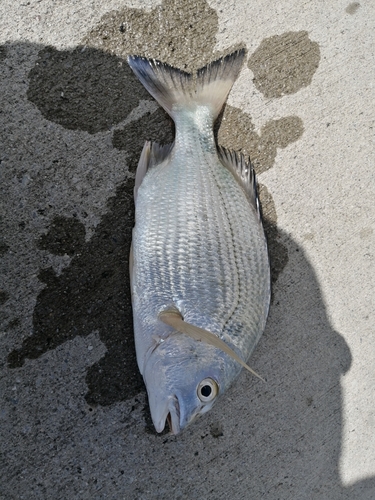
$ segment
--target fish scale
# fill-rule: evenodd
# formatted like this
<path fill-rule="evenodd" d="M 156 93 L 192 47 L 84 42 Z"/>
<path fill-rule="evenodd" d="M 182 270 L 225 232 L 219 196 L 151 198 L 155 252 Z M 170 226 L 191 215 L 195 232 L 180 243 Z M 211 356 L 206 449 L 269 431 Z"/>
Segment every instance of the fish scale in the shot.
<path fill-rule="evenodd" d="M 191 140 L 185 145 L 183 136 L 176 138 L 175 151 L 168 165 L 159 169 L 154 167 L 145 179 L 138 193 L 142 214 L 136 216 L 142 229 L 137 248 L 136 260 L 143 263 L 138 278 L 139 287 L 144 291 L 148 289 L 152 291 L 151 297 L 147 296 L 148 306 L 151 316 L 162 307 L 173 302 L 183 306 L 186 320 L 222 336 L 230 333 L 230 325 L 238 322 L 247 327 L 241 334 L 235 332 L 237 347 L 250 351 L 255 340 L 248 332 L 258 327 L 245 307 L 259 292 L 256 286 L 258 275 L 266 270 L 268 263 L 261 246 L 260 252 L 249 255 L 242 250 L 248 239 L 253 247 L 258 248 L 251 242 L 262 236 L 258 224 L 250 224 L 249 213 L 243 212 L 243 205 L 249 203 L 242 189 L 212 151 L 203 152 L 199 157 L 190 157 L 185 153 L 190 149 Z M 149 253 L 148 248 L 160 249 L 153 255 Z M 155 207 L 161 197 L 162 201 L 156 215 Z M 257 221 L 257 215 L 253 209 L 253 218 Z M 164 186 L 161 191 L 154 186 Z M 224 323 L 228 328 L 223 330 Z M 243 241 L 246 234 L 247 240 Z"/>
<path fill-rule="evenodd" d="M 131 273 L 135 338 L 138 364 L 146 382 L 152 416 L 156 430 L 160 432 L 168 419 L 172 432 L 177 433 L 198 415 L 205 412 L 212 406 L 214 399 L 206 401 L 203 393 L 199 394 L 199 387 L 204 387 L 206 393 L 222 394 L 242 368 L 238 361 L 247 360 L 263 331 L 268 311 L 270 290 L 268 253 L 257 204 L 254 175 L 249 164 L 244 170 L 243 158 L 222 152 L 219 157 L 213 134 L 213 123 L 238 72 L 244 56 L 244 52 L 237 52 L 201 70 L 195 83 L 187 74 L 156 61 L 133 57 L 129 59 L 129 64 L 145 86 L 164 107 L 176 122 L 176 138 L 172 147 L 164 148 L 147 143 L 142 153 L 136 179 L 136 222 L 133 233 L 133 253 Z"/>

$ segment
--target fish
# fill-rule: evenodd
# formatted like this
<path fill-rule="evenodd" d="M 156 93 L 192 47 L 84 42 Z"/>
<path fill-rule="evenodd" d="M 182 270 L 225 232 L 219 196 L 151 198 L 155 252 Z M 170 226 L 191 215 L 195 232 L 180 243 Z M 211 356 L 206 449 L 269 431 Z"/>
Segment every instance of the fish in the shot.
<path fill-rule="evenodd" d="M 133 55 L 128 57 L 128 64 L 141 83 L 176 123 L 174 143 L 166 145 L 145 141 L 135 176 L 134 198 L 135 202 L 135 224 L 133 229 L 130 262 L 130 276 L 135 344 L 138 367 L 145 383 L 151 415 L 156 432 L 161 433 L 168 424 L 171 434 L 178 434 L 200 416 L 208 412 L 232 384 L 243 368 L 257 375 L 246 363 L 265 329 L 270 300 L 270 265 L 257 192 L 256 176 L 251 162 L 241 154 L 216 145 L 213 128 L 245 60 L 245 50 L 241 49 L 217 60 L 191 74 L 157 60 Z"/>

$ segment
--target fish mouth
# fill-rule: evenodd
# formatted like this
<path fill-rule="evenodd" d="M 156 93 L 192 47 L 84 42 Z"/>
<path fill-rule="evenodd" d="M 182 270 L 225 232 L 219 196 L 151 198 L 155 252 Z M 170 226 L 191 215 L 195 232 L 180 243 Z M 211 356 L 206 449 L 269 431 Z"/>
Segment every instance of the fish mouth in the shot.
<path fill-rule="evenodd" d="M 157 432 L 162 433 L 168 423 L 169 429 L 171 434 L 175 435 L 180 433 L 181 429 L 180 420 L 180 405 L 177 397 L 175 395 L 169 399 L 166 411 L 161 419 L 157 421 L 154 421 L 154 425 Z"/>
<path fill-rule="evenodd" d="M 175 434 L 174 430 L 173 425 L 171 413 L 170 412 L 167 414 L 166 421 L 168 423 L 169 429 L 172 434 Z"/>
<path fill-rule="evenodd" d="M 169 406 L 169 411 L 166 418 L 166 422 L 167 422 L 171 433 L 175 435 L 179 433 L 181 429 L 180 422 L 180 405 L 177 397 L 175 396 L 171 400 Z"/>

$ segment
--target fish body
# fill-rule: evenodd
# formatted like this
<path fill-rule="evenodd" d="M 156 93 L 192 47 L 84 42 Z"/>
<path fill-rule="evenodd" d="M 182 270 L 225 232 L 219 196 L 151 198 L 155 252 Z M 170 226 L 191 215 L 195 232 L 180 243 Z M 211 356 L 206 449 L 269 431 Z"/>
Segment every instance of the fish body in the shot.
<path fill-rule="evenodd" d="M 235 357 L 246 362 L 263 332 L 268 312 L 270 293 L 270 275 L 267 248 L 259 211 L 254 172 L 242 156 L 217 147 L 213 133 L 213 124 L 242 65 L 244 52 L 238 51 L 198 71 L 197 78 L 157 61 L 129 56 L 129 64 L 142 83 L 174 119 L 176 130 L 175 143 L 164 147 L 146 142 L 137 170 L 135 192 L 136 212 L 131 261 L 131 281 L 135 339 L 138 366 L 146 384 L 152 418 L 157 431 L 162 432 L 167 420 L 172 432 L 177 434 L 199 415 L 207 412 L 240 373 L 241 365 Z M 230 355 L 221 348 L 225 345 L 230 351 Z"/>

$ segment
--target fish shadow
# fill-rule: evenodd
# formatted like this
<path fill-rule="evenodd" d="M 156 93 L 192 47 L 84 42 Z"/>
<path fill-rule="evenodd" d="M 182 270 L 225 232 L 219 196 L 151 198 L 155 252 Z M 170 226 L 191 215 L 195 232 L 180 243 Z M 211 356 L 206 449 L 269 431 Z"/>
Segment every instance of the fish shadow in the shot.
<path fill-rule="evenodd" d="M 339 472 L 343 425 L 341 377 L 348 371 L 351 363 L 350 350 L 343 337 L 330 324 L 316 274 L 303 249 L 287 234 L 278 229 L 270 195 L 261 189 L 266 232 L 269 242 L 274 288 L 274 297 L 266 330 L 252 358 L 252 366 L 268 379 L 265 385 L 244 373 L 213 411 L 179 438 L 187 446 L 194 446 L 193 434 L 199 431 L 209 452 L 196 458 L 192 466 L 202 473 L 213 474 L 219 478 L 210 491 L 210 498 L 222 498 L 223 492 L 236 489 L 237 498 L 304 498 L 357 499 L 374 498 L 375 477 L 360 481 L 349 487 L 342 485 Z M 34 359 L 77 336 L 86 336 L 97 330 L 107 350 L 103 358 L 89 368 L 86 377 L 88 392 L 85 397 L 89 404 L 107 406 L 120 401 L 126 401 L 145 390 L 137 367 L 134 347 L 128 263 L 132 227 L 134 222 L 133 181 L 129 178 L 118 187 L 114 196 L 108 200 L 107 209 L 90 240 L 85 241 L 83 224 L 73 218 L 54 217 L 47 233 L 35 240 L 36 247 L 57 255 L 67 253 L 72 256 L 71 264 L 57 276 L 51 268 L 40 270 L 39 279 L 46 285 L 37 297 L 33 315 L 33 333 L 7 357 L 10 369 L 22 367 L 26 358 Z M 152 454 L 153 463 L 160 463 L 150 473 L 159 484 L 179 480 L 181 494 L 192 499 L 201 492 L 202 484 L 193 485 L 175 472 L 174 457 L 166 456 L 161 447 Z M 87 51 L 85 57 L 101 61 L 101 71 L 105 71 L 108 55 Z M 217 437 L 204 431 L 205 426 L 214 424 L 215 419 L 222 422 Z M 223 473 L 232 461 L 236 461 L 236 474 L 230 481 Z M 170 470 L 169 478 L 161 477 L 160 470 Z M 160 115 L 160 126 L 166 123 L 164 115 Z M 143 133 L 141 120 L 136 129 Z M 138 95 L 143 96 L 141 89 L 136 86 Z M 129 486 L 129 495 L 136 490 Z"/>

